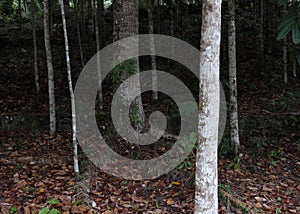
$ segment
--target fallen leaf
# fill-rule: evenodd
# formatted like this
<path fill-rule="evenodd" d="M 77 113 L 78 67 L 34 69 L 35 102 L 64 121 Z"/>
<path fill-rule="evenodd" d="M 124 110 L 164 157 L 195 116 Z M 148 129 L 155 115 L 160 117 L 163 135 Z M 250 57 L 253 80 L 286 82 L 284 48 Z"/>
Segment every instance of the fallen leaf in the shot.
<path fill-rule="evenodd" d="M 171 205 L 175 203 L 174 202 L 170 197 L 167 201 L 167 205 Z"/>

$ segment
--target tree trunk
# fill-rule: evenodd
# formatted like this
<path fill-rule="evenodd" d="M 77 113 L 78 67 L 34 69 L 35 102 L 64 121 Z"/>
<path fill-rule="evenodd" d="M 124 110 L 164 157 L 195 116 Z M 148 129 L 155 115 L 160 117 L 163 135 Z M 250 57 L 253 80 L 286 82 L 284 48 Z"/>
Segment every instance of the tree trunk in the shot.
<path fill-rule="evenodd" d="M 23 27 L 22 26 L 22 11 L 21 0 L 18 0 L 18 20 L 19 28 Z"/>
<path fill-rule="evenodd" d="M 158 98 L 157 81 L 157 77 L 156 66 L 157 68 L 156 61 L 154 41 L 154 37 L 152 35 L 150 43 L 151 42 L 150 46 L 151 52 L 151 70 L 153 70 L 152 77 L 152 95 L 153 99 L 157 100 Z M 147 10 L 148 14 L 148 24 L 149 34 L 153 34 L 154 33 L 153 26 L 153 0 L 148 0 L 148 6 Z"/>
<path fill-rule="evenodd" d="M 101 45 L 105 44 L 105 34 L 104 36 L 105 31 L 103 30 L 105 25 L 104 20 L 103 14 L 104 12 L 104 0 L 97 0 L 98 14 L 98 26 L 100 30 L 99 32 L 101 32 L 99 36 L 100 46 L 101 49 Z"/>
<path fill-rule="evenodd" d="M 79 15 L 78 10 L 78 4 L 76 0 L 73 0 L 75 12 L 76 19 L 76 23 L 77 35 L 79 48 L 81 61 L 82 67 L 83 68 L 85 64 L 84 60 L 84 56 L 83 51 L 81 38 L 80 23 Z"/>
<path fill-rule="evenodd" d="M 54 12 L 55 0 L 49 0 L 49 21 L 50 19 L 49 23 L 50 35 L 53 36 L 54 30 Z"/>
<path fill-rule="evenodd" d="M 74 168 L 75 176 L 76 180 L 79 180 L 79 175 L 78 156 L 77 146 L 76 131 L 76 119 L 75 104 L 74 93 L 72 83 L 71 68 L 69 52 L 69 48 L 67 30 L 65 15 L 64 8 L 64 4 L 63 0 L 59 0 L 60 5 L 61 9 L 62 18 L 64 35 L 65 45 L 66 62 L 67 66 L 68 79 L 69 89 L 71 101 L 72 121 L 72 130 L 73 150 L 73 154 Z"/>
<path fill-rule="evenodd" d="M 137 35 L 139 31 L 138 30 L 138 0 L 114 0 L 114 41 L 134 35 Z M 130 112 L 132 118 L 138 118 L 133 123 L 137 131 L 141 131 L 144 126 L 144 116 L 141 96 L 140 94 L 135 100 Z M 138 58 L 134 58 L 132 63 L 133 68 L 129 68 L 135 71 L 132 73 L 139 74 L 139 62 Z M 133 88 L 139 88 L 140 92 L 140 81 L 131 81 L 126 87 Z M 127 71 L 123 71 L 121 75 L 121 80 L 126 80 L 130 75 L 127 67 Z M 126 91 L 123 91 L 124 99 L 127 99 Z M 136 45 L 132 44 L 132 52 L 138 51 L 133 49 Z"/>
<path fill-rule="evenodd" d="M 101 55 L 97 54 L 97 72 L 98 78 L 98 96 L 99 108 L 102 109 L 103 109 L 103 99 L 102 88 L 101 84 L 102 78 L 100 67 L 100 56 Z M 99 8 L 97 8 L 97 4 L 96 0 L 95 0 L 94 5 L 94 9 L 95 27 L 96 43 L 97 51 L 96 49 L 97 53 L 100 51 L 100 41 L 99 30 L 99 26 L 98 17 L 99 19 L 98 12 Z"/>
<path fill-rule="evenodd" d="M 256 66 L 258 70 L 263 71 L 264 67 L 265 60 L 264 59 L 264 0 L 255 0 L 256 7 L 255 5 L 256 11 L 256 29 L 257 55 L 257 66 Z"/>
<path fill-rule="evenodd" d="M 48 82 L 49 98 L 50 126 L 50 135 L 53 136 L 56 134 L 56 119 L 55 104 L 54 83 L 53 66 L 52 61 L 52 57 L 50 41 L 49 28 L 49 2 L 48 0 L 44 0 L 44 35 L 46 54 L 47 61 L 48 75 Z"/>
<path fill-rule="evenodd" d="M 39 82 L 38 65 L 37 58 L 37 46 L 36 29 L 35 12 L 35 4 L 33 0 L 31 3 L 32 25 L 32 29 L 33 39 L 34 59 L 34 72 L 35 84 L 37 93 L 39 93 L 40 89 Z"/>
<path fill-rule="evenodd" d="M 236 38 L 235 15 L 235 0 L 228 0 L 229 15 L 228 32 L 228 43 L 229 49 L 228 47 L 229 65 L 229 81 L 230 91 L 229 89 L 230 97 L 229 109 L 230 117 L 230 127 L 231 139 L 231 143 L 234 149 L 236 156 L 238 153 L 240 145 L 239 138 L 238 113 L 237 104 L 237 78 L 236 69 L 237 71 L 236 64 Z"/>
<path fill-rule="evenodd" d="M 284 37 L 283 50 L 283 69 L 284 83 L 288 83 L 287 72 L 287 37 L 288 36 Z M 287 8 L 287 4 L 288 3 L 284 4 L 283 12 L 284 18 L 288 13 Z"/>
<path fill-rule="evenodd" d="M 181 0 L 177 0 L 176 3 L 176 26 L 175 24 L 177 31 L 177 36 L 182 37 L 182 18 L 183 18 L 181 14 L 180 13 L 181 4 Z"/>
<path fill-rule="evenodd" d="M 198 140 L 196 162 L 196 175 L 195 202 L 194 214 L 207 214 L 218 213 L 218 186 L 217 163 L 218 131 L 220 95 L 219 80 L 219 66 L 221 27 L 221 0 L 203 0 L 201 37 L 200 46 L 200 68 L 199 111 L 198 136 Z"/>
<path fill-rule="evenodd" d="M 91 33 L 90 29 L 91 29 L 90 25 L 93 25 L 93 18 L 92 20 L 93 16 L 92 18 L 93 13 L 92 10 L 93 12 L 92 7 L 92 0 L 87 0 L 87 6 L 86 10 L 87 8 L 86 14 L 87 12 L 86 27 L 86 33 L 87 31 L 89 36 Z M 92 29 L 94 29 L 93 26 Z M 93 33 L 92 35 L 94 35 Z"/>

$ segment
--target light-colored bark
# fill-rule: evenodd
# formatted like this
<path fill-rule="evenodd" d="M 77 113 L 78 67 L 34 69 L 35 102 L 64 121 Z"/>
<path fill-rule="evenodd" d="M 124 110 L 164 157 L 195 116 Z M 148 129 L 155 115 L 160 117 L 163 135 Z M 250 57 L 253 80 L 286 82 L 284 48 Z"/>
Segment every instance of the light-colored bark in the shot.
<path fill-rule="evenodd" d="M 72 131 L 73 151 L 73 156 L 74 168 L 75 176 L 78 181 L 79 178 L 79 174 L 78 157 L 76 133 L 76 117 L 75 104 L 74 93 L 72 83 L 71 66 L 70 62 L 69 49 L 68 39 L 66 22 L 64 9 L 64 5 L 63 0 L 59 0 L 60 5 L 61 9 L 62 18 L 64 35 L 65 45 L 66 62 L 67 66 L 68 82 L 70 95 L 71 101 L 72 122 Z"/>
<path fill-rule="evenodd" d="M 237 78 L 236 55 L 236 38 L 235 15 L 235 0 L 228 0 L 229 15 L 228 32 L 228 43 L 229 49 L 228 47 L 229 65 L 229 87 L 230 87 L 229 91 L 230 97 L 229 101 L 230 127 L 231 139 L 231 143 L 234 149 L 235 154 L 237 155 L 239 150 L 240 145 L 239 136 L 238 116 L 237 99 Z"/>
<path fill-rule="evenodd" d="M 34 73 L 35 85 L 37 93 L 39 93 L 40 89 L 39 82 L 38 65 L 37 56 L 37 46 L 36 29 L 35 11 L 35 1 L 32 1 L 31 6 L 32 24 L 32 30 L 33 40 L 34 58 Z"/>
<path fill-rule="evenodd" d="M 138 6 L 139 0 L 114 0 L 114 41 L 134 35 L 137 35 L 139 31 L 138 24 Z M 135 99 L 131 112 L 129 113 L 134 114 L 137 119 L 136 121 L 133 121 L 135 127 L 137 131 L 141 131 L 144 126 L 144 115 L 141 95 Z M 136 73 L 139 80 L 139 62 L 138 58 L 134 58 L 133 68 L 135 75 Z M 140 92 L 140 81 L 129 81 L 128 85 L 124 88 L 139 88 Z M 129 76 L 128 70 L 121 73 L 121 80 L 126 80 Z M 129 44 L 132 52 L 136 52 L 135 48 L 139 48 L 134 44 Z M 128 96 L 125 94 L 127 93 L 126 89 L 123 93 L 124 99 L 127 99 Z"/>
<path fill-rule="evenodd" d="M 53 68 L 52 59 L 51 47 L 50 43 L 49 24 L 49 0 L 44 0 L 44 35 L 46 54 L 47 61 L 48 77 L 48 81 L 49 101 L 49 105 L 50 125 L 50 135 L 52 135 L 52 136 L 56 134 L 56 118 L 55 103 L 54 82 Z"/>
<path fill-rule="evenodd" d="M 198 140 L 196 162 L 196 175 L 195 204 L 194 214 L 207 214 L 218 213 L 218 186 L 217 163 L 218 131 L 220 95 L 219 80 L 219 67 L 221 27 L 221 0 L 203 0 L 202 19 L 202 23 L 200 47 L 200 74 L 199 78 L 200 82 L 199 97 L 200 102 L 199 107 Z"/>
<path fill-rule="evenodd" d="M 152 91 L 153 89 L 152 95 L 153 99 L 157 100 L 158 99 L 157 80 L 157 74 L 156 69 L 157 69 L 155 49 L 154 37 L 152 35 L 150 38 L 150 43 L 151 61 L 151 70 L 153 70 L 152 77 Z M 148 14 L 148 24 L 149 34 L 153 34 L 154 33 L 153 26 L 153 0 L 148 0 L 148 6 L 147 10 Z"/>
<path fill-rule="evenodd" d="M 103 109 L 103 96 L 101 83 L 102 79 L 101 71 L 100 66 L 101 61 L 100 60 L 100 56 L 101 55 L 97 54 L 97 64 L 98 86 L 98 96 L 99 108 L 102 109 Z M 100 51 L 100 43 L 99 26 L 99 22 L 98 18 L 99 18 L 98 12 L 99 8 L 97 8 L 97 4 L 96 0 L 95 0 L 94 5 L 94 10 L 95 26 L 96 44 L 97 49 L 97 53 Z"/>

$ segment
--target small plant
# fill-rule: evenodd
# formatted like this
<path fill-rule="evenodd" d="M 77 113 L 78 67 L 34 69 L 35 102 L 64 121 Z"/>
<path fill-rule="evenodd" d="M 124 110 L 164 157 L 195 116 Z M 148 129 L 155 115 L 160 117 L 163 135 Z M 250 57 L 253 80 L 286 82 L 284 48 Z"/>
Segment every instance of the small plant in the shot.
<path fill-rule="evenodd" d="M 218 148 L 218 152 L 219 156 L 224 156 L 229 157 L 234 154 L 233 149 L 233 148 L 230 144 L 230 138 L 228 137 L 223 137 L 221 142 Z"/>
<path fill-rule="evenodd" d="M 59 203 L 59 200 L 57 199 L 50 199 L 50 198 L 46 200 L 46 204 L 47 203 L 51 205 L 55 205 Z"/>
<path fill-rule="evenodd" d="M 60 211 L 54 208 L 52 209 L 48 208 L 50 207 L 46 207 L 44 208 L 43 208 L 39 210 L 39 214 L 56 214 L 60 213 Z M 50 205 L 55 205 L 61 202 L 57 199 L 50 199 L 50 198 L 46 200 L 46 203 Z"/>
<path fill-rule="evenodd" d="M 239 170 L 240 164 L 240 159 L 241 158 L 237 157 L 235 159 L 234 157 L 234 162 L 233 162 L 229 164 L 228 163 L 227 169 L 231 169 L 233 167 L 235 172 L 237 172 Z"/>
<path fill-rule="evenodd" d="M 17 209 L 15 206 L 12 206 L 9 211 L 10 214 L 12 214 L 16 213 Z"/>
<path fill-rule="evenodd" d="M 228 193 L 231 193 L 231 189 L 229 184 L 220 184 L 219 186 L 219 190 L 220 189 Z"/>
<path fill-rule="evenodd" d="M 280 208 L 276 208 L 275 212 L 277 213 L 275 214 L 281 214 L 282 212 Z"/>
<path fill-rule="evenodd" d="M 189 170 L 193 168 L 193 164 L 191 162 L 188 157 L 177 167 L 181 170 L 184 169 L 185 170 Z"/>
<path fill-rule="evenodd" d="M 47 207 L 45 208 L 41 208 L 43 209 L 39 210 L 39 214 L 49 214 L 47 213 L 52 214 L 56 214 L 60 213 L 60 211 L 56 209 L 51 209 L 51 210 Z"/>
<path fill-rule="evenodd" d="M 268 155 L 270 163 L 270 167 L 274 167 L 279 163 L 273 159 L 275 158 L 279 155 L 278 154 L 275 150 L 272 150 Z"/>
<path fill-rule="evenodd" d="M 196 148 L 197 136 L 197 134 L 193 132 L 188 135 L 184 136 L 183 138 L 179 140 L 179 145 L 182 145 L 182 147 L 179 147 L 179 149 L 181 153 L 185 153 L 186 150 L 191 151 L 192 151 L 193 148 Z"/>
<path fill-rule="evenodd" d="M 197 104 L 193 102 L 183 102 L 185 103 L 180 104 L 181 116 L 188 117 L 192 115 L 193 115 L 193 113 L 197 112 L 198 108 Z"/>
<path fill-rule="evenodd" d="M 156 201 L 156 208 L 159 209 L 160 209 L 160 207 L 158 201 Z"/>

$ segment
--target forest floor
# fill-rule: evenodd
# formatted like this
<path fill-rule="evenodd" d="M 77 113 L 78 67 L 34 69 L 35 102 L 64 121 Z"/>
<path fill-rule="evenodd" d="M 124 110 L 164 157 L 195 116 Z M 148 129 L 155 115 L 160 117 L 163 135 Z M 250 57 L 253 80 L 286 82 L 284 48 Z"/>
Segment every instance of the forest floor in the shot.
<path fill-rule="evenodd" d="M 169 173 L 154 180 L 134 181 L 125 180 L 103 173 L 92 165 L 80 150 L 79 157 L 82 180 L 78 183 L 73 176 L 73 163 L 71 135 L 70 131 L 59 131 L 56 137 L 50 138 L 47 131 L 13 130 L 3 130 L 0 133 L 0 213 L 18 213 L 27 214 L 36 213 L 43 208 L 56 209 L 65 214 L 72 213 L 192 213 L 194 204 L 194 180 L 195 158 L 194 152 L 178 167 Z M 287 86 L 282 83 L 280 71 L 253 72 L 254 68 L 248 60 L 239 64 L 239 114 L 241 126 L 241 138 L 242 150 L 239 157 L 234 157 L 229 147 L 229 137 L 226 131 L 219 149 L 219 198 L 220 202 L 219 213 L 300 213 L 300 84 L 299 79 L 290 77 L 290 82 Z M 40 49 L 39 62 L 41 86 L 41 94 L 37 96 L 34 92 L 32 53 L 30 36 L 19 39 L 11 35 L 1 37 L 0 70 L 0 110 L 2 117 L 11 114 L 45 114 L 48 110 L 47 87 L 47 76 L 44 52 Z M 54 65 L 57 102 L 57 111 L 66 118 L 70 118 L 69 110 L 68 93 L 63 59 L 58 53 L 64 46 L 57 42 L 53 47 L 55 61 L 60 59 L 60 63 Z M 39 46 L 44 46 L 41 39 Z"/>

